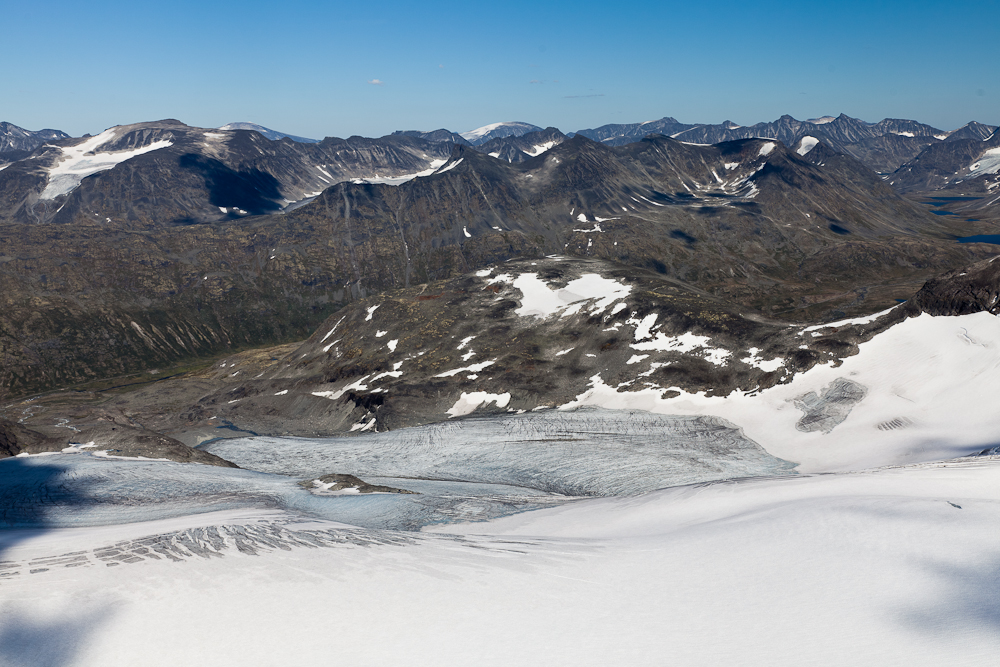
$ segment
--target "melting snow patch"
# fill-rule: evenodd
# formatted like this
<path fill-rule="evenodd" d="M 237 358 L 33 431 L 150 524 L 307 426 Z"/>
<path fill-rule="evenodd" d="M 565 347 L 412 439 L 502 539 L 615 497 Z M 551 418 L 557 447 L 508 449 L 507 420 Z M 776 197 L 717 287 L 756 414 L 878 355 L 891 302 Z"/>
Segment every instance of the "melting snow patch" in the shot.
<path fill-rule="evenodd" d="M 784 361 L 781 357 L 766 361 L 762 360 L 758 355 L 761 350 L 755 347 L 752 347 L 747 350 L 748 356 L 741 359 L 742 362 L 760 369 L 766 372 L 772 372 L 783 366 Z"/>
<path fill-rule="evenodd" d="M 725 163 L 725 166 L 724 164 L 726 170 L 733 170 L 739 167 L 741 163 L 735 162 L 731 162 L 729 163 Z"/>
<path fill-rule="evenodd" d="M 604 232 L 601 228 L 599 223 L 595 222 L 593 229 L 573 229 L 574 232 L 589 233 L 600 232 Z"/>
<path fill-rule="evenodd" d="M 360 391 L 364 391 L 368 389 L 367 385 L 363 383 L 370 377 L 367 374 L 355 382 L 344 386 L 344 387 L 338 390 L 328 391 L 311 392 L 312 395 L 333 400 L 337 400 L 350 390 L 355 389 Z"/>
<path fill-rule="evenodd" d="M 759 152 L 759 156 L 769 156 L 774 149 L 776 145 L 774 142 L 768 142 L 761 146 Z"/>
<path fill-rule="evenodd" d="M 498 408 L 503 408 L 508 405 L 511 397 L 511 393 L 493 394 L 485 392 L 472 392 L 470 393 L 462 392 L 461 396 L 452 407 L 447 412 L 450 418 L 467 415 L 471 413 L 481 405 L 487 403 L 494 402 Z"/>
<path fill-rule="evenodd" d="M 568 349 L 557 352 L 555 356 L 561 356 L 566 354 L 572 351 L 575 347 L 571 348 L 568 348 Z"/>
<path fill-rule="evenodd" d="M 808 154 L 819 142 L 819 140 L 811 136 L 806 136 L 801 139 L 796 153 L 801 156 Z"/>
<path fill-rule="evenodd" d="M 430 162 L 430 167 L 417 173 L 408 174 L 396 177 L 382 177 L 376 176 L 372 178 L 361 178 L 355 179 L 351 182 L 358 184 L 362 184 L 366 183 L 373 184 L 382 184 L 395 186 L 409 181 L 419 177 L 425 177 L 434 174 L 441 165 L 445 164 L 446 159 L 438 159 Z"/>
<path fill-rule="evenodd" d="M 821 329 L 853 325 L 868 324 L 885 315 L 892 311 L 895 306 L 885 310 L 868 316 L 850 319 L 842 320 L 834 322 L 807 327 L 802 330 L 799 335 L 809 332 L 813 332 Z"/>
<path fill-rule="evenodd" d="M 387 344 L 387 346 L 390 351 L 390 352 L 394 352 L 398 343 L 398 339 L 393 339 L 395 340 L 390 340 Z"/>
<path fill-rule="evenodd" d="M 334 326 L 323 338 L 320 342 L 322 344 L 331 335 L 332 335 L 342 321 L 343 321 L 344 317 L 342 317 Z"/>
<path fill-rule="evenodd" d="M 463 226 L 463 230 L 464 234 L 467 238 L 471 238 L 472 236 L 470 232 L 468 231 L 466 226 Z"/>
<path fill-rule="evenodd" d="M 273 395 L 275 396 L 279 396 L 287 394 L 289 390 L 286 389 L 278 392 Z"/>
<path fill-rule="evenodd" d="M 633 288 L 596 274 L 586 274 L 568 283 L 566 287 L 552 290 L 534 273 L 527 273 L 519 276 L 512 281 L 513 286 L 522 292 L 521 306 L 515 311 L 521 317 L 531 316 L 543 318 L 558 314 L 562 317 L 573 315 L 580 311 L 587 301 L 596 300 L 595 304 L 589 309 L 592 314 L 604 310 L 614 302 L 627 296 Z M 491 282 L 511 282 L 510 276 L 505 274 L 495 277 Z"/>
<path fill-rule="evenodd" d="M 672 351 L 682 353 L 689 353 L 695 350 L 706 348 L 705 358 L 713 364 L 722 365 L 731 354 L 728 350 L 708 348 L 711 338 L 687 332 L 678 336 L 668 336 L 659 331 L 651 340 L 643 342 L 637 342 L 630 345 L 633 349 L 640 351 Z M 649 335 L 649 328 L 637 328 L 636 341 L 641 340 Z M 639 327 L 649 327 L 645 323 L 652 315 L 643 320 Z M 640 338 L 639 333 L 645 334 Z"/>
<path fill-rule="evenodd" d="M 459 158 L 458 160 L 441 168 L 437 173 L 439 174 L 444 173 L 458 166 L 465 158 Z"/>
<path fill-rule="evenodd" d="M 371 321 L 372 319 L 373 314 L 377 308 L 379 308 L 381 304 L 377 304 L 367 309 L 367 316 L 365 320 L 366 321 Z"/>
<path fill-rule="evenodd" d="M 541 144 L 535 145 L 529 149 L 525 150 L 524 152 L 533 157 L 539 155 L 544 152 L 555 146 L 558 142 L 554 141 L 550 141 Z"/>
<path fill-rule="evenodd" d="M 68 447 L 62 449 L 60 453 L 83 453 L 83 450 L 95 447 L 96 445 L 95 441 L 91 441 L 84 444 L 74 443 L 70 443 Z"/>
<path fill-rule="evenodd" d="M 450 377 L 466 371 L 477 372 L 482 370 L 489 366 L 493 365 L 497 360 L 491 360 L 452 370 L 433 376 L 437 378 L 444 377 Z"/>

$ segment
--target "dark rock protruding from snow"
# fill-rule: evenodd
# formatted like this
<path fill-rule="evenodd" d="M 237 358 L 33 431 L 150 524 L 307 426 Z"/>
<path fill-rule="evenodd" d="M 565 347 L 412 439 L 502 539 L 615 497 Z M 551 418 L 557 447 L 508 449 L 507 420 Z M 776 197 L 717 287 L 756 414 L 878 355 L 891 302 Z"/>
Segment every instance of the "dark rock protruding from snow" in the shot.
<path fill-rule="evenodd" d="M 56 439 L 47 437 L 36 431 L 29 429 L 9 420 L 0 418 L 0 458 L 15 456 L 23 452 L 40 451 L 50 451 L 52 445 L 56 444 Z M 60 444 L 59 449 L 64 445 Z"/>
<path fill-rule="evenodd" d="M 936 279 L 929 280 L 907 303 L 905 307 L 908 315 L 917 315 L 921 313 L 936 315 L 956 316 L 982 312 L 988 312 L 995 315 L 1000 314 L 1000 262 L 996 262 L 999 256 L 962 269 L 951 271 Z"/>
<path fill-rule="evenodd" d="M 416 492 L 383 485 L 373 485 L 353 475 L 333 473 L 325 475 L 316 479 L 301 482 L 300 485 L 318 493 L 355 492 L 360 494 L 383 493 L 410 494 L 418 494 Z"/>

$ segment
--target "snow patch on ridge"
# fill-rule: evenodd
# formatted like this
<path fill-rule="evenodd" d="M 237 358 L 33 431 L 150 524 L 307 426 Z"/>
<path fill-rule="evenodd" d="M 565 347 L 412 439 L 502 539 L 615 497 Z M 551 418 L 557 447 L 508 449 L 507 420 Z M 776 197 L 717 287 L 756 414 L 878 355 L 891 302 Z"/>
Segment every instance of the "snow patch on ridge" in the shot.
<path fill-rule="evenodd" d="M 53 166 L 48 169 L 48 184 L 39 197 L 43 200 L 50 200 L 70 192 L 76 188 L 84 178 L 93 174 L 108 170 L 129 159 L 140 155 L 171 146 L 172 142 L 168 140 L 160 140 L 143 147 L 124 151 L 98 153 L 96 149 L 116 138 L 116 128 L 112 128 L 75 146 L 61 147 L 63 157 Z"/>
<path fill-rule="evenodd" d="M 796 151 L 797 155 L 803 156 L 809 153 L 819 142 L 819 140 L 811 136 L 805 136 L 800 140 L 798 149 Z"/>
<path fill-rule="evenodd" d="M 522 293 L 521 306 L 514 312 L 521 317 L 533 316 L 539 318 L 545 318 L 556 315 L 563 317 L 571 316 L 581 311 L 588 301 L 596 301 L 589 311 L 591 314 L 602 311 L 618 300 L 626 297 L 632 292 L 632 287 L 596 274 L 585 274 L 579 278 L 569 282 L 565 287 L 553 290 L 534 273 L 524 273 L 513 279 L 507 273 L 498 276 L 489 283 L 505 282 L 510 283 Z"/>
<path fill-rule="evenodd" d="M 467 415 L 471 413 L 481 405 L 492 402 L 494 402 L 498 408 L 503 408 L 507 406 L 511 398 L 511 393 L 493 394 L 485 392 L 473 392 L 469 393 L 463 392 L 452 408 L 446 411 L 450 418 Z"/>
<path fill-rule="evenodd" d="M 887 314 L 893 310 L 895 306 L 890 308 L 868 316 L 842 320 L 834 322 L 811 326 L 804 328 L 799 335 L 820 330 L 821 329 L 838 327 L 852 325 L 859 325 L 868 324 Z"/>

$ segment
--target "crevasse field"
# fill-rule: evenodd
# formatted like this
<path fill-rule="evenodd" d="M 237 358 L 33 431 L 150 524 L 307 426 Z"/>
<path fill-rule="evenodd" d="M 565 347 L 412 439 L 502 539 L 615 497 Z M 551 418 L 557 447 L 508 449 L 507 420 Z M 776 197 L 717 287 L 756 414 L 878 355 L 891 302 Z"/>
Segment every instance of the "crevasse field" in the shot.
<path fill-rule="evenodd" d="M 243 469 L 93 456 L 86 449 L 0 460 L 0 659 L 1 665 L 286 665 L 298 663 L 536 665 L 994 665 L 1000 647 L 1000 495 L 1000 444 L 1000 319 L 985 313 L 965 317 L 913 317 L 874 338 L 838 367 L 820 366 L 766 391 L 720 398 L 688 394 L 664 401 L 658 391 L 618 392 L 595 378 L 587 391 L 562 408 L 507 417 L 470 417 L 402 431 L 317 440 L 256 438 L 217 441 L 206 448 Z M 316 494 L 298 483 L 329 473 L 345 473 L 417 494 Z"/>

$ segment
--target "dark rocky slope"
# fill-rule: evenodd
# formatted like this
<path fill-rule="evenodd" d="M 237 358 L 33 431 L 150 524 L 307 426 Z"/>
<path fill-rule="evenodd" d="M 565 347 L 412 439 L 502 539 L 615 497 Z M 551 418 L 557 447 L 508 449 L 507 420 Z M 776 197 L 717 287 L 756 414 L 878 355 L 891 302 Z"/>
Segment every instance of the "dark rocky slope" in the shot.
<path fill-rule="evenodd" d="M 449 156 L 450 145 L 402 136 L 378 139 L 352 137 L 348 139 L 328 138 L 313 144 L 299 143 L 286 138 L 274 142 L 255 131 L 193 128 L 172 119 L 113 128 L 101 135 L 102 141 L 79 159 L 96 159 L 95 153 L 110 159 L 126 154 L 134 157 L 85 178 L 65 193 L 53 185 L 53 170 L 64 164 L 73 147 L 95 140 L 79 139 L 51 143 L 0 171 L 0 222 L 75 224 L 96 222 L 115 229 L 145 229 L 164 225 L 200 223 L 277 212 L 313 196 L 335 183 L 354 179 L 400 177 L 426 170 Z"/>

